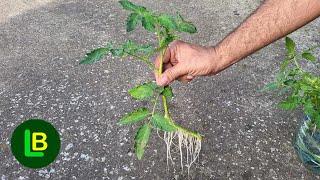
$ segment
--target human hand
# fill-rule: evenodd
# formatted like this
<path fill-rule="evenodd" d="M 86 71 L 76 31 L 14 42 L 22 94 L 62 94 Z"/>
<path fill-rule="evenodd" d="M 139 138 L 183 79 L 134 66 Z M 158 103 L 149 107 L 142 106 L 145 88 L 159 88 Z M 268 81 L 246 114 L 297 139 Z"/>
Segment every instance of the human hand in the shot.
<path fill-rule="evenodd" d="M 157 84 L 161 86 L 167 85 L 176 79 L 183 82 L 188 82 L 192 80 L 195 76 L 199 76 L 212 75 L 218 73 L 219 69 L 218 59 L 216 51 L 214 47 L 205 47 L 180 41 L 175 41 L 170 43 L 164 55 L 163 60 L 163 72 L 161 76 L 156 71 L 155 75 Z M 159 55 L 155 62 L 155 66 L 157 70 L 160 67 L 161 55 Z"/>

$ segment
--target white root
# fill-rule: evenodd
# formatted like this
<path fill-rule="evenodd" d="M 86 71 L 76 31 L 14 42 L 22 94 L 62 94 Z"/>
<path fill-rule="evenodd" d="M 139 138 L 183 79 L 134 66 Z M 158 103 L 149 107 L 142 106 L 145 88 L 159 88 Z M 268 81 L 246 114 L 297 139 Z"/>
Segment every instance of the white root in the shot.
<path fill-rule="evenodd" d="M 174 136 L 174 133 L 170 132 L 164 132 L 164 138 L 163 138 L 166 144 L 167 150 L 167 167 L 169 167 L 169 159 L 173 165 L 174 163 L 174 162 L 172 158 L 170 149 L 171 149 L 172 144 Z"/>
<path fill-rule="evenodd" d="M 178 143 L 180 155 L 180 160 L 181 170 L 183 173 L 183 157 L 182 146 L 183 134 L 182 133 L 178 133 Z"/>
<path fill-rule="evenodd" d="M 167 150 L 167 167 L 169 167 L 169 162 L 170 160 L 173 165 L 174 161 L 171 154 L 171 150 L 175 148 L 177 148 L 180 155 L 180 162 L 182 173 L 184 166 L 184 162 L 187 168 L 188 174 L 189 176 L 190 169 L 192 165 L 198 158 L 200 153 L 201 147 L 201 140 L 192 136 L 189 135 L 184 132 L 177 130 L 179 131 L 171 132 L 164 132 L 164 136 L 163 138 L 166 144 Z M 178 140 L 177 146 L 173 142 L 176 138 L 177 136 L 177 142 Z M 184 152 L 182 151 L 185 151 L 185 155 L 184 157 Z M 176 146 L 171 146 L 174 145 Z"/>

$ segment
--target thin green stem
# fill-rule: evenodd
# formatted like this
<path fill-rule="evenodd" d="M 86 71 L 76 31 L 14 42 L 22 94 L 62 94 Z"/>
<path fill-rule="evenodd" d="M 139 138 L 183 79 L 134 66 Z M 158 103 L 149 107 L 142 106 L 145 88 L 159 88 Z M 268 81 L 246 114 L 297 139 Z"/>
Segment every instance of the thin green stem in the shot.
<path fill-rule="evenodd" d="M 156 99 L 155 97 L 155 101 L 152 112 L 152 116 L 153 116 L 155 111 L 158 100 L 158 99 L 160 95 L 157 95 Z"/>
<path fill-rule="evenodd" d="M 162 97 L 163 106 L 165 113 L 164 117 L 170 119 L 169 111 L 168 109 L 167 100 L 165 96 L 163 94 Z M 166 47 L 162 49 L 160 57 L 160 62 L 158 72 L 159 77 L 162 73 L 163 69 L 163 62 L 164 54 L 166 50 Z M 159 45 L 159 49 L 161 46 L 161 37 L 159 28 L 157 25 L 156 30 L 158 32 L 156 32 Z"/>
<path fill-rule="evenodd" d="M 159 77 L 162 73 L 163 69 L 163 59 L 165 51 L 165 47 L 164 49 L 162 49 L 160 58 L 160 62 L 158 72 Z M 159 47 L 160 49 L 161 47 L 161 39 L 160 30 L 158 26 L 156 26 L 156 33 L 158 41 Z"/>
<path fill-rule="evenodd" d="M 303 72 L 303 71 L 298 62 L 295 56 L 293 59 L 293 60 L 296 67 L 298 68 L 299 72 Z"/>
<path fill-rule="evenodd" d="M 177 131 L 181 131 L 186 134 L 195 138 L 199 140 L 202 140 L 203 137 L 198 133 L 187 129 L 183 127 L 182 127 L 179 125 L 174 123 L 173 126 L 179 130 Z"/>
<path fill-rule="evenodd" d="M 156 29 L 156 33 L 158 41 L 159 47 L 160 49 L 161 45 L 161 38 L 159 26 L 157 24 Z"/>
<path fill-rule="evenodd" d="M 158 102 L 159 94 L 155 99 L 155 103 L 154 103 L 151 115 L 151 118 L 154 116 L 155 110 Z M 151 125 L 151 121 L 149 120 L 148 124 Z"/>
<path fill-rule="evenodd" d="M 169 115 L 168 107 L 167 102 L 167 100 L 165 96 L 163 94 L 162 97 L 163 105 L 165 113 L 164 117 L 166 118 L 170 118 Z"/>
<path fill-rule="evenodd" d="M 155 69 L 155 68 L 153 64 L 152 65 L 152 61 L 151 63 L 148 58 L 146 58 L 133 54 L 126 51 L 124 52 L 131 56 L 146 63 L 152 71 L 153 70 Z"/>
<path fill-rule="evenodd" d="M 163 94 L 162 97 L 163 106 L 165 113 L 164 117 L 167 118 L 171 119 L 170 118 L 168 107 L 167 100 L 165 96 Z M 163 69 L 163 60 L 164 54 L 166 49 L 163 49 L 161 54 L 160 61 L 159 72 L 158 70 L 159 77 L 162 73 Z"/>

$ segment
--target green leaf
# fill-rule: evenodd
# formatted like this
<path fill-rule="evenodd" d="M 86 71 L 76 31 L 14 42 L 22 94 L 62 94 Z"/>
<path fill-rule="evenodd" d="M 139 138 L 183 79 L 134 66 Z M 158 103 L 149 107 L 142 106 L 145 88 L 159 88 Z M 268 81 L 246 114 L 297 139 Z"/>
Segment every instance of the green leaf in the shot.
<path fill-rule="evenodd" d="M 288 71 L 288 76 L 293 77 L 297 76 L 300 72 L 300 69 L 298 68 L 291 68 L 289 72 Z"/>
<path fill-rule="evenodd" d="M 317 129 L 320 129 L 320 114 L 314 114 L 314 117 L 313 117 L 316 124 Z"/>
<path fill-rule="evenodd" d="M 282 87 L 284 88 L 280 89 L 279 93 L 278 91 L 278 96 L 282 96 L 286 94 L 290 91 L 290 87 Z"/>
<path fill-rule="evenodd" d="M 299 85 L 301 90 L 305 92 L 310 91 L 312 91 L 312 86 L 308 85 L 310 84 L 305 84 L 305 82 L 301 82 Z"/>
<path fill-rule="evenodd" d="M 142 6 L 137 5 L 127 0 L 120 0 L 119 2 L 123 8 L 124 9 L 131 11 L 132 11 L 136 12 L 140 14 L 146 12 L 146 8 Z"/>
<path fill-rule="evenodd" d="M 178 12 L 178 16 L 176 18 L 176 22 L 178 31 L 183 32 L 192 33 L 196 33 L 197 31 L 196 27 L 190 22 L 186 21 Z"/>
<path fill-rule="evenodd" d="M 138 45 L 133 41 L 131 40 L 127 40 L 124 44 L 123 42 L 122 48 L 123 50 L 130 53 L 135 54 L 136 50 L 138 49 Z"/>
<path fill-rule="evenodd" d="M 296 80 L 292 79 L 287 79 L 289 80 L 285 80 L 283 83 L 284 85 L 291 86 L 295 84 L 296 82 Z"/>
<path fill-rule="evenodd" d="M 263 91 L 270 91 L 274 90 L 278 88 L 278 83 L 276 82 L 271 82 L 273 83 L 268 83 L 267 86 L 266 84 L 262 90 Z"/>
<path fill-rule="evenodd" d="M 292 110 L 296 108 L 297 106 L 297 104 L 290 102 L 285 101 L 280 103 L 279 102 L 279 107 L 286 110 Z"/>
<path fill-rule="evenodd" d="M 161 47 L 165 47 L 169 44 L 176 39 L 177 36 L 174 35 L 169 33 L 167 33 L 165 34 L 165 38 L 164 38 L 160 41 L 160 45 Z"/>
<path fill-rule="evenodd" d="M 150 135 L 151 131 L 151 127 L 147 124 L 145 124 L 141 126 L 136 134 L 135 139 L 135 152 L 139 160 L 141 160 L 144 154 L 145 148 L 148 142 Z"/>
<path fill-rule="evenodd" d="M 165 87 L 159 86 L 157 86 L 154 92 L 154 93 L 161 94 L 163 92 L 164 88 Z"/>
<path fill-rule="evenodd" d="M 284 72 L 288 66 L 291 62 L 291 59 L 293 58 L 287 58 L 281 63 L 280 68 L 280 72 Z"/>
<path fill-rule="evenodd" d="M 315 112 L 313 104 L 311 100 L 312 99 L 308 99 L 304 104 L 303 107 L 304 113 L 308 115 L 311 115 Z"/>
<path fill-rule="evenodd" d="M 157 113 L 155 113 L 152 118 L 151 120 L 153 125 L 157 128 L 167 132 L 175 131 L 177 129 L 174 125 L 170 119 L 166 118 L 163 116 Z"/>
<path fill-rule="evenodd" d="M 136 27 L 138 23 L 141 19 L 141 16 L 137 13 L 132 13 L 128 16 L 127 21 L 126 28 L 127 32 L 133 31 Z"/>
<path fill-rule="evenodd" d="M 168 29 L 176 29 L 176 23 L 174 17 L 173 17 L 169 15 L 164 14 L 159 16 L 158 15 L 158 20 L 161 26 L 162 26 Z"/>
<path fill-rule="evenodd" d="M 129 113 L 120 119 L 119 123 L 120 125 L 124 125 L 134 123 L 142 120 L 149 116 L 150 114 L 149 110 L 146 108 L 139 108 L 134 111 Z"/>
<path fill-rule="evenodd" d="M 289 56 L 293 56 L 295 53 L 295 46 L 296 46 L 294 42 L 291 38 L 287 37 L 285 39 L 285 45 Z"/>
<path fill-rule="evenodd" d="M 157 85 L 153 82 L 149 82 L 151 83 L 145 83 L 141 85 L 135 87 L 129 90 L 129 94 L 134 98 L 140 100 L 144 100 L 148 99 L 153 96 L 154 92 L 154 91 L 157 87 Z"/>
<path fill-rule="evenodd" d="M 138 6 L 127 0 L 120 0 L 119 2 L 122 6 L 124 9 L 132 11 L 136 11 L 137 10 L 139 6 Z"/>
<path fill-rule="evenodd" d="M 116 49 L 111 49 L 110 51 L 113 56 L 121 57 L 125 55 L 124 50 L 123 48 L 120 48 Z"/>
<path fill-rule="evenodd" d="M 147 13 L 146 12 L 142 18 L 142 26 L 147 30 L 153 32 L 155 31 L 155 19 L 151 14 Z"/>
<path fill-rule="evenodd" d="M 297 108 L 299 101 L 298 97 L 293 96 L 289 96 L 285 101 L 279 103 L 279 107 L 286 110 L 292 110 L 296 108 Z"/>
<path fill-rule="evenodd" d="M 314 62 L 316 61 L 316 57 L 312 54 L 309 52 L 304 52 L 302 55 L 303 58 L 309 61 Z"/>
<path fill-rule="evenodd" d="M 178 30 L 182 32 L 192 33 L 196 33 L 197 31 L 196 27 L 190 22 L 180 22 L 178 25 Z"/>
<path fill-rule="evenodd" d="M 144 53 L 145 54 L 149 54 L 153 52 L 154 50 L 154 49 L 151 45 L 147 44 L 149 45 L 141 45 L 138 50 L 140 52 Z"/>
<path fill-rule="evenodd" d="M 91 64 L 101 60 L 108 52 L 109 50 L 109 48 L 98 48 L 86 54 L 86 57 L 82 60 L 81 60 L 80 64 Z"/>
<path fill-rule="evenodd" d="M 162 92 L 163 95 L 168 99 L 172 99 L 173 95 L 172 88 L 170 86 L 166 86 Z"/>
<path fill-rule="evenodd" d="M 146 55 L 148 55 L 154 51 L 154 48 L 150 45 L 148 44 L 144 45 L 140 45 L 135 42 L 131 40 L 129 40 L 125 42 L 122 46 L 123 50 L 133 55 L 139 56 L 139 54 Z"/>

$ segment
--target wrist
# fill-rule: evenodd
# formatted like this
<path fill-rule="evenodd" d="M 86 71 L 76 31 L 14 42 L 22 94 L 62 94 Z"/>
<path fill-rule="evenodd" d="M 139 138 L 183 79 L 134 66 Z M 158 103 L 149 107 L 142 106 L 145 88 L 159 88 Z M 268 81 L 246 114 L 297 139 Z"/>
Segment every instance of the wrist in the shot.
<path fill-rule="evenodd" d="M 216 74 L 222 71 L 231 65 L 232 60 L 228 57 L 228 53 L 222 48 L 218 45 L 219 46 L 211 46 L 209 49 L 211 56 L 211 61 L 213 72 L 212 74 Z"/>

